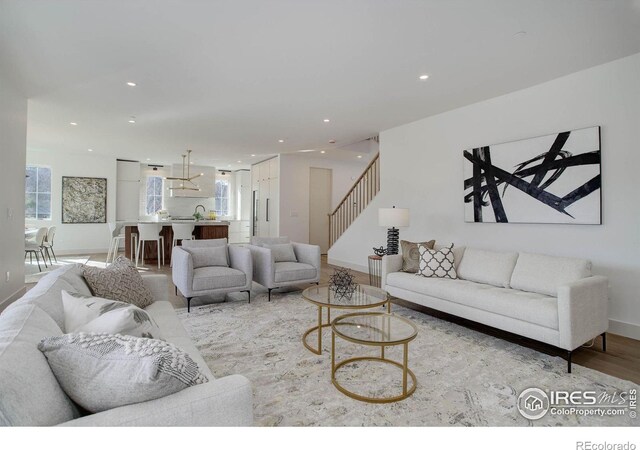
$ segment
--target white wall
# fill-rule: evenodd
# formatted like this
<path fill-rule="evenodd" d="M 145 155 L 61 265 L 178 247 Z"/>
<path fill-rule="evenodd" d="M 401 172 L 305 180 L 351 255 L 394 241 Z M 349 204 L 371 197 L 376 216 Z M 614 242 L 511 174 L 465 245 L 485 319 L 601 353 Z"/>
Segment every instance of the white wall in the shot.
<path fill-rule="evenodd" d="M 372 247 L 385 244 L 385 230 L 377 226 L 377 208 L 394 205 L 411 209 L 411 227 L 401 230 L 401 238 L 412 240 L 436 239 L 441 242 L 451 242 L 498 250 L 518 250 L 586 258 L 593 260 L 594 272 L 610 278 L 610 331 L 640 339 L 640 203 L 636 194 L 640 162 L 640 53 L 630 57 L 580 72 L 530 88 L 414 122 L 381 133 L 381 191 L 373 202 L 329 252 L 330 262 L 363 269 Z M 462 156 L 463 149 L 537 136 L 600 124 L 602 139 L 603 225 L 480 224 L 464 223 Z"/>
<path fill-rule="evenodd" d="M 0 166 L 2 173 L 0 180 L 0 235 L 0 292 L 0 311 L 11 301 L 16 299 L 22 292 L 24 288 L 24 215 L 25 200 L 24 196 L 26 140 L 27 126 L 27 99 L 4 78 L 0 76 Z M 8 282 L 6 275 L 10 271 L 10 276 Z"/>
<path fill-rule="evenodd" d="M 27 164 L 51 167 L 52 185 L 52 220 L 27 220 L 27 223 L 36 226 L 56 226 L 55 249 L 56 255 L 77 254 L 106 253 L 110 242 L 110 236 L 107 223 L 101 224 L 61 224 L 61 217 L 62 206 L 61 201 L 62 176 L 73 176 L 107 178 L 107 222 L 115 221 L 116 186 L 117 182 L 117 165 L 115 157 L 101 155 L 94 153 L 81 154 L 28 149 L 27 154 Z"/>
<path fill-rule="evenodd" d="M 362 159 L 357 159 L 354 152 L 353 161 L 333 159 L 327 156 L 304 153 L 280 154 L 280 201 L 279 234 L 283 236 L 288 236 L 292 241 L 305 243 L 309 243 L 309 179 L 311 167 L 332 169 L 332 208 L 335 208 L 362 173 L 376 152 L 372 152 L 364 155 Z"/>

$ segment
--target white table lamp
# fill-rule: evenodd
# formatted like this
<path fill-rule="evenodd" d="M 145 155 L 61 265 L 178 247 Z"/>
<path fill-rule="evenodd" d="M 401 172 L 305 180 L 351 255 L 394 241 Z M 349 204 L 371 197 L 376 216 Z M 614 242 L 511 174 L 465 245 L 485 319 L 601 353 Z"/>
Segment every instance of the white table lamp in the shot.
<path fill-rule="evenodd" d="M 403 208 L 396 208 L 395 206 L 391 208 L 379 208 L 378 221 L 380 226 L 388 227 L 387 238 L 387 255 L 393 255 L 398 254 L 399 232 L 398 227 L 408 227 L 410 222 L 409 217 L 409 209 Z"/>

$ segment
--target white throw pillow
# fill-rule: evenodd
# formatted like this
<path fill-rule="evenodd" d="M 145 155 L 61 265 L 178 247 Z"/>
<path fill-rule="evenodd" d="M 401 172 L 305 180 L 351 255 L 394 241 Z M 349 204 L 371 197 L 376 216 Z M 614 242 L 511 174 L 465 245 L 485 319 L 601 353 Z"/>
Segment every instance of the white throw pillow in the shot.
<path fill-rule="evenodd" d="M 290 242 L 285 244 L 265 244 L 264 247 L 270 249 L 274 257 L 275 262 L 298 262 L 294 250 L 293 246 Z"/>
<path fill-rule="evenodd" d="M 62 291 L 62 297 L 65 319 L 65 329 L 66 333 L 77 332 L 88 332 L 118 334 L 149 338 L 162 339 L 162 335 L 157 325 L 148 313 L 132 304 L 96 297 L 89 297 L 74 293 Z"/>
<path fill-rule="evenodd" d="M 118 335 L 87 333 L 72 333 L 60 336 L 45 338 L 39 343 L 38 348 L 45 356 L 58 382 L 66 394 L 77 404 L 92 413 L 103 411 L 126 405 L 148 401 L 167 396 L 191 386 L 209 381 L 188 354 L 171 344 L 160 340 Z"/>
<path fill-rule="evenodd" d="M 416 275 L 427 277 L 458 279 L 455 267 L 455 260 L 452 246 L 435 250 L 430 249 L 423 245 L 419 245 L 418 248 L 420 256 L 419 267 L 418 273 Z"/>

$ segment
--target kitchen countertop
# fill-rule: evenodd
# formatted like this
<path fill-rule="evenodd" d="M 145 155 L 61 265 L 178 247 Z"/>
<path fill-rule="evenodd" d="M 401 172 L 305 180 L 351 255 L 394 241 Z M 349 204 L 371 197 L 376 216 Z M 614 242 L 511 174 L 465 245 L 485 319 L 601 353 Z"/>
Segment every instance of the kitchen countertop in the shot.
<path fill-rule="evenodd" d="M 207 220 L 201 220 L 197 221 L 193 220 L 170 220 L 143 220 L 134 222 L 132 221 L 118 222 L 125 226 L 136 226 L 140 223 L 145 224 L 156 224 L 169 226 L 173 223 L 193 224 L 196 226 L 229 226 L 229 221 Z"/>

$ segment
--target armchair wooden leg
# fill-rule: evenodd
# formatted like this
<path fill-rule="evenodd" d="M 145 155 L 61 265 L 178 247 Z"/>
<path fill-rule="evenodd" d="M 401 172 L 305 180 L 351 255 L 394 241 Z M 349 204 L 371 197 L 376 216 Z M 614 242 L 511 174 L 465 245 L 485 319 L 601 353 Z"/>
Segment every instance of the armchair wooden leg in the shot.
<path fill-rule="evenodd" d="M 606 352 L 606 332 L 605 332 L 601 334 L 602 338 L 602 346 L 603 352 Z"/>

